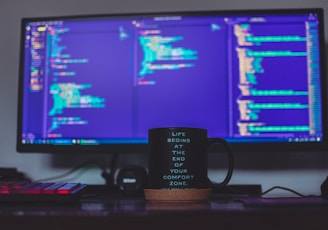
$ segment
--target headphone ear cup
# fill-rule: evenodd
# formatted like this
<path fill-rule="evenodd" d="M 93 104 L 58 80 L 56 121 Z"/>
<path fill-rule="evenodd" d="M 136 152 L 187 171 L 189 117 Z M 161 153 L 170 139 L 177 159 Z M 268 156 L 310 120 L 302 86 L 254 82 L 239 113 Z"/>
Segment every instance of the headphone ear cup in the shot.
<path fill-rule="evenodd" d="M 126 194 L 138 194 L 143 193 L 143 190 L 147 187 L 148 183 L 148 175 L 146 170 L 144 167 L 136 165 L 130 165 L 124 167 L 120 169 L 118 174 L 117 177 L 117 185 L 120 191 L 124 192 Z"/>
<path fill-rule="evenodd" d="M 326 177 L 326 178 L 322 184 L 321 185 L 321 196 L 326 199 L 328 199 L 328 177 Z"/>

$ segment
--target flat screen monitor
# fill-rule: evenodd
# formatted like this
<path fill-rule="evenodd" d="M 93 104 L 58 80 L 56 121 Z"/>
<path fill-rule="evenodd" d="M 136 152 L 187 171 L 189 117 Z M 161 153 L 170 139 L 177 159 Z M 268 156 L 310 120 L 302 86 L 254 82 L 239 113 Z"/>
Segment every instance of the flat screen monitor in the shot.
<path fill-rule="evenodd" d="M 17 152 L 76 153 L 147 152 L 147 136 L 149 128 L 162 127 L 194 127 L 208 129 L 208 137 L 221 137 L 226 139 L 236 151 L 294 150 L 298 151 L 323 149 L 327 138 L 326 121 L 326 83 L 323 23 L 323 9 L 287 9 L 283 10 L 247 10 L 117 14 L 107 15 L 87 15 L 35 18 L 23 18 L 21 24 L 21 43 L 19 80 Z"/>

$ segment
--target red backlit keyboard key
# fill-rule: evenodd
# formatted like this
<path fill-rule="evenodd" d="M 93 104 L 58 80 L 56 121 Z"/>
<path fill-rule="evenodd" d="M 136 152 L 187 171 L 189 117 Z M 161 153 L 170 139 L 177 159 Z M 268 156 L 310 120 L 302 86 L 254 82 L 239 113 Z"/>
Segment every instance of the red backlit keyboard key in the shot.
<path fill-rule="evenodd" d="M 72 192 L 77 188 L 78 188 L 80 184 L 78 183 L 67 183 L 61 187 L 57 189 L 57 194 L 68 194 Z"/>
<path fill-rule="evenodd" d="M 35 186 L 32 186 L 28 188 L 26 188 L 26 186 L 22 188 L 22 191 L 21 189 L 20 193 L 31 194 L 41 194 L 45 188 L 53 184 L 54 183 L 39 183 L 37 184 L 36 182 Z"/>
<path fill-rule="evenodd" d="M 83 188 L 87 186 L 86 184 L 76 183 L 54 182 L 40 182 L 18 181 L 13 182 L 11 181 L 0 181 L 0 202 L 30 202 L 28 201 L 37 202 L 62 202 L 60 201 L 69 202 L 76 201 L 79 197 L 80 192 Z"/>

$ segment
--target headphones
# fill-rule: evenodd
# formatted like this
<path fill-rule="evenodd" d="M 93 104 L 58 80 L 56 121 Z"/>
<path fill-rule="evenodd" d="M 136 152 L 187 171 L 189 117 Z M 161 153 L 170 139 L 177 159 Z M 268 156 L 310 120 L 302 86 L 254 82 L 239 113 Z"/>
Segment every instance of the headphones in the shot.
<path fill-rule="evenodd" d="M 147 187 L 148 183 L 148 175 L 146 170 L 144 167 L 136 165 L 129 165 L 120 169 L 118 173 L 116 182 L 117 184 L 118 189 L 126 194 L 131 194 L 131 195 L 143 193 L 143 190 Z"/>

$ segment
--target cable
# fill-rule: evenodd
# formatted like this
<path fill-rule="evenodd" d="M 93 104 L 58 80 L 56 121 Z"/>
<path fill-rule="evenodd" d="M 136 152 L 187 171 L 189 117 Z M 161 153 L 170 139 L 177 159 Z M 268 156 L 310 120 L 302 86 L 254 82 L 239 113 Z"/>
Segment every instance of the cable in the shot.
<path fill-rule="evenodd" d="M 117 165 L 118 153 L 113 153 L 113 155 L 111 161 L 110 167 L 110 171 L 109 173 L 105 170 L 104 169 L 101 175 L 105 180 L 106 181 L 106 185 L 113 188 L 115 187 L 115 176 L 114 176 Z"/>
<path fill-rule="evenodd" d="M 247 188 L 247 189 L 242 186 L 234 185 L 227 186 L 216 190 L 215 192 L 221 194 L 219 193 L 224 194 L 241 196 L 245 196 L 261 197 L 267 194 L 276 189 L 279 189 L 287 191 L 292 193 L 300 197 L 317 197 L 317 195 L 305 195 L 294 190 L 286 187 L 278 186 L 274 186 L 270 188 L 263 192 L 259 189 L 258 192 L 256 187 L 252 188 Z"/>
<path fill-rule="evenodd" d="M 98 160 L 88 160 L 86 161 L 81 163 L 75 166 L 70 170 L 67 172 L 57 176 L 35 180 L 37 182 L 49 181 L 53 181 L 56 180 L 61 179 L 68 176 L 76 171 L 89 165 L 91 165 L 93 164 L 97 166 L 102 170 L 102 174 L 107 175 L 107 168 Z"/>
<path fill-rule="evenodd" d="M 315 195 L 305 195 L 298 192 L 292 189 L 286 187 L 278 186 L 273 186 L 273 187 L 261 193 L 262 196 L 269 193 L 270 192 L 276 189 L 279 189 L 287 191 L 292 193 L 298 196 L 303 197 L 315 197 Z"/>

